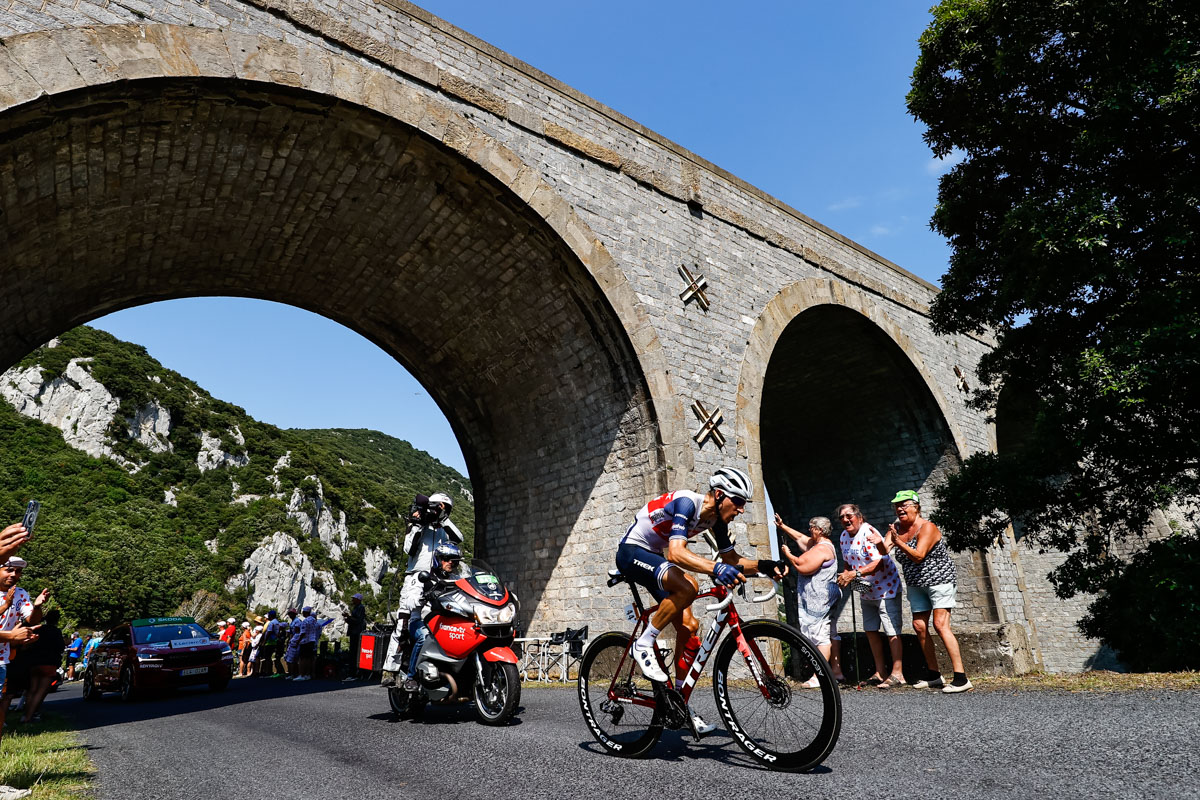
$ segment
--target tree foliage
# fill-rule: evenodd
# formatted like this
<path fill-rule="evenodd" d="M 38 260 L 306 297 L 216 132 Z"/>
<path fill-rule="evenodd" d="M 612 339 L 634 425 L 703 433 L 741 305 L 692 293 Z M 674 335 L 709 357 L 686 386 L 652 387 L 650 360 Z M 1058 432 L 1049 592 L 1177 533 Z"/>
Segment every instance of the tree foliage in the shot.
<path fill-rule="evenodd" d="M 1103 595 L 1091 604 L 1088 615 L 1081 621 L 1080 627 L 1087 636 L 1101 640 L 1118 652 L 1124 662 L 1136 671 L 1200 670 L 1200 571 L 1200 537 L 1193 535 L 1176 535 L 1153 543 L 1132 558 L 1126 570 L 1109 582 Z"/>
<path fill-rule="evenodd" d="M 1120 570 L 1108 541 L 1114 530 L 1139 532 L 1151 511 L 1175 497 L 1199 495 L 1200 300 L 1197 249 L 1200 226 L 1200 4 L 1178 0 L 946 0 L 932 10 L 934 20 L 922 37 L 908 101 L 909 111 L 928 127 L 924 137 L 937 156 L 962 158 L 941 180 L 932 227 L 950 240 L 952 258 L 931 314 L 938 332 L 994 334 L 997 344 L 978 364 L 981 385 L 971 401 L 979 409 L 997 409 L 1003 427 L 1005 398 L 1021 398 L 1029 411 L 1022 448 L 972 456 L 938 494 L 938 520 L 954 546 L 984 548 L 1016 520 L 1032 543 L 1072 553 L 1052 577 L 1061 596 L 1096 590 Z"/>

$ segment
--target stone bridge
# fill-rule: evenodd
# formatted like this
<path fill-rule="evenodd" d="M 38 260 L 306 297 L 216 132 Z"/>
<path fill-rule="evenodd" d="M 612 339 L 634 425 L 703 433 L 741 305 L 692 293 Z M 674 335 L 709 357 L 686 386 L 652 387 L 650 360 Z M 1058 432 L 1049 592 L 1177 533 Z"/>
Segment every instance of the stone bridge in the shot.
<path fill-rule="evenodd" d="M 935 287 L 596 101 L 402 0 L 10 0 L 0 7 L 0 263 L 0 369 L 54 335 L 107 313 L 148 302 L 200 295 L 246 296 L 288 303 L 336 319 L 388 351 L 428 388 L 458 434 L 476 491 L 480 548 L 523 596 L 522 625 L 537 632 L 589 624 L 596 631 L 619 624 L 625 596 L 604 584 L 617 539 L 645 499 L 669 488 L 699 488 L 714 466 L 746 467 L 785 518 L 796 523 L 853 500 L 878 524 L 891 520 L 888 500 L 898 488 L 928 488 L 969 454 L 995 447 L 995 430 L 964 405 L 964 385 L 987 342 L 933 336 L 927 313 Z M 1082 662 L 1088 651 L 1069 628 L 1050 634 L 1059 610 L 1034 592 L 1045 571 L 1012 543 L 984 556 L 960 556 L 962 630 L 993 634 L 1004 626 L 1051 668 Z M 764 502 L 755 502 L 738 531 L 740 541 L 767 554 L 770 534 Z"/>

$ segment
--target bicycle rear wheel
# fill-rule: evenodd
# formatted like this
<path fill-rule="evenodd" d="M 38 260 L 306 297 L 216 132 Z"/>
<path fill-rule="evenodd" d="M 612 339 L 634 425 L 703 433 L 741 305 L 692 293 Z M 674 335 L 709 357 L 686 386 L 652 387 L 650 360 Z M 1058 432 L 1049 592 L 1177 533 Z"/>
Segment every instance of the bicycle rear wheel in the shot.
<path fill-rule="evenodd" d="M 714 693 L 719 712 L 727 728 L 741 747 L 764 767 L 784 771 L 804 771 L 819 765 L 831 752 L 840 734 L 841 706 L 839 687 L 825 658 L 794 628 L 769 620 L 754 620 L 741 627 L 747 646 L 745 652 L 740 651 L 737 636 L 726 636 L 716 656 L 714 671 Z M 806 688 L 802 684 L 815 675 L 819 688 Z"/>
<path fill-rule="evenodd" d="M 584 653 L 577 683 L 581 709 L 589 729 L 600 744 L 611 754 L 631 758 L 643 756 L 657 743 L 662 733 L 664 699 L 660 688 L 644 677 L 633 659 L 627 655 L 630 639 L 629 635 L 617 632 L 607 632 L 595 638 Z M 634 700 L 653 703 L 649 705 L 635 704 Z"/>

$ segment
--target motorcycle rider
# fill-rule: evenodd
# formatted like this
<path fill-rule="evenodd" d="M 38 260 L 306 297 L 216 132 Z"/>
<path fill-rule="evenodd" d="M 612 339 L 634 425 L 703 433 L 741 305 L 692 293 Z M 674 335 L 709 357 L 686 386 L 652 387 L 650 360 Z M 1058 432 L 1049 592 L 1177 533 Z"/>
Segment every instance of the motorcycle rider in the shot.
<path fill-rule="evenodd" d="M 426 498 L 418 495 L 410 511 L 410 523 L 403 547 L 409 558 L 405 580 L 401 591 L 396 625 L 383 667 L 382 686 L 393 686 L 403 667 L 403 646 L 408 633 L 410 615 L 419 608 L 424 592 L 424 586 L 418 579 L 418 573 L 432 570 L 434 550 L 442 543 L 460 544 L 464 537 L 449 518 L 454 503 L 446 493 L 438 492 Z"/>
<path fill-rule="evenodd" d="M 438 582 L 456 574 L 462 557 L 461 549 L 456 545 L 448 541 L 438 545 L 434 552 L 433 567 L 429 572 L 430 580 L 427 584 L 423 584 L 425 591 L 419 605 L 412 609 L 408 630 L 412 641 L 412 648 L 408 666 L 407 676 L 402 686 L 405 691 L 412 692 L 418 688 L 416 677 L 416 669 L 422 647 L 429 633 L 429 629 L 424 620 L 424 615 L 429 605 L 429 595 L 437 590 Z"/>

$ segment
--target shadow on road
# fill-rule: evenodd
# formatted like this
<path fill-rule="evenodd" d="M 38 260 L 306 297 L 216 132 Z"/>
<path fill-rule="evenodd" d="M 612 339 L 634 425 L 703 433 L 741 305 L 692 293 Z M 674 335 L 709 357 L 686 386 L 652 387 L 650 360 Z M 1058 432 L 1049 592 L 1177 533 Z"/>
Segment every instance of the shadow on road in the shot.
<path fill-rule="evenodd" d="M 768 773 L 772 771 L 764 767 L 744 753 L 723 729 L 719 730 L 698 742 L 689 735 L 676 731 L 664 731 L 662 738 L 654 748 L 645 756 L 646 761 L 660 761 L 678 763 L 701 761 L 718 763 L 739 769 Z M 593 740 L 580 742 L 579 748 L 585 752 L 607 755 L 603 747 Z M 807 774 L 828 774 L 833 770 L 821 764 Z"/>
<path fill-rule="evenodd" d="M 399 717 L 390 711 L 368 716 L 368 720 L 393 724 L 399 723 L 434 726 L 443 725 L 455 725 L 467 723 L 478 723 L 473 702 L 465 701 L 445 704 L 429 704 L 423 711 L 419 718 Z M 521 716 L 525 710 L 524 706 L 519 706 L 511 719 L 499 728 L 511 728 L 523 724 Z"/>
<path fill-rule="evenodd" d="M 89 702 L 82 700 L 80 683 L 69 684 L 46 698 L 46 704 L 70 718 L 77 729 L 82 730 L 122 723 L 182 716 L 209 709 L 271 701 L 280 698 L 336 693 L 367 687 L 367 683 L 350 683 L 316 680 L 298 684 L 280 679 L 262 678 L 246 678 L 232 681 L 224 691 L 212 692 L 205 685 L 145 694 L 130 702 L 122 702 L 117 694 L 105 694 L 97 701 Z M 387 698 L 380 689 L 381 704 L 386 708 Z"/>

